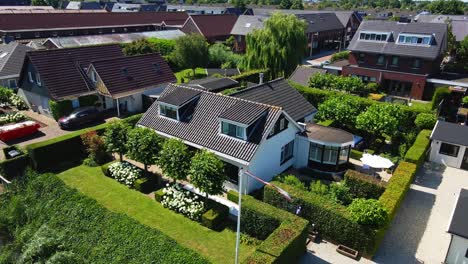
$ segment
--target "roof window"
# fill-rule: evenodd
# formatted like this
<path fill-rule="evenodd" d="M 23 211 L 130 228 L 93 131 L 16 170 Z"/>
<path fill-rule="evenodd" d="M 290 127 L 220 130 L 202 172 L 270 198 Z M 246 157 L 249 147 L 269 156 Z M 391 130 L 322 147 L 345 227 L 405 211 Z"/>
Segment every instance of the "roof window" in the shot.
<path fill-rule="evenodd" d="M 387 42 L 391 33 L 389 32 L 373 32 L 361 31 L 359 36 L 359 40 L 371 41 L 380 42 Z"/>
<path fill-rule="evenodd" d="M 432 36 L 430 35 L 410 34 L 399 34 L 398 40 L 398 44 L 413 45 L 430 46 L 432 43 Z"/>

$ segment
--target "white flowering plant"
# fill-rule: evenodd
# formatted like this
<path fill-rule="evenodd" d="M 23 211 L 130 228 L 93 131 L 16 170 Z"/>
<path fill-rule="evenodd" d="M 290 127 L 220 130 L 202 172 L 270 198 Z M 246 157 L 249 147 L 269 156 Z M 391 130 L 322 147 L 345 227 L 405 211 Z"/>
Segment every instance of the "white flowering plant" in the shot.
<path fill-rule="evenodd" d="M 19 112 L 15 112 L 13 113 L 8 113 L 0 116 L 0 125 L 3 125 L 11 123 L 16 123 L 27 120 L 27 118 L 23 113 Z"/>
<path fill-rule="evenodd" d="M 198 196 L 194 194 L 189 191 L 183 189 L 179 184 L 175 184 L 171 185 L 167 184 L 163 191 L 164 195 L 160 203 L 165 207 L 184 215 L 191 219 L 196 221 L 200 221 L 201 216 L 204 212 L 205 207 L 203 202 L 199 200 Z"/>
<path fill-rule="evenodd" d="M 131 164 L 125 161 L 122 162 L 116 162 L 110 165 L 108 169 L 109 171 L 110 176 L 114 178 L 118 181 L 128 186 L 133 186 L 133 184 L 141 175 L 142 170 Z"/>
<path fill-rule="evenodd" d="M 22 97 L 21 97 L 16 94 L 12 94 L 9 99 L 11 105 L 12 105 L 18 109 L 19 110 L 24 110 L 28 109 L 28 107 L 24 101 Z"/>

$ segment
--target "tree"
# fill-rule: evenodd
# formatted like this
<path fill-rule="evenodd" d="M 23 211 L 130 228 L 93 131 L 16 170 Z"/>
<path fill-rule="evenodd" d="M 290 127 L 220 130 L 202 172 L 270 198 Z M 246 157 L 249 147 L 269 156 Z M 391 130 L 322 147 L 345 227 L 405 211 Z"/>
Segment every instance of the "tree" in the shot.
<path fill-rule="evenodd" d="M 356 119 L 356 128 L 360 129 L 372 134 L 376 137 L 381 137 L 383 133 L 390 135 L 395 135 L 406 120 L 406 115 L 401 108 L 401 106 L 396 104 L 377 103 L 368 107 L 366 111 L 358 115 Z"/>
<path fill-rule="evenodd" d="M 334 88 L 335 78 L 336 80 L 337 76 L 330 74 L 319 74 L 319 73 L 311 76 L 308 82 L 309 86 L 309 87 L 313 88 L 330 90 Z"/>
<path fill-rule="evenodd" d="M 328 119 L 333 120 L 350 128 L 355 128 L 356 118 L 363 110 L 363 105 L 359 103 L 358 98 L 354 98 L 349 96 L 338 96 L 336 97 L 332 97 L 319 105 L 318 110 L 317 118 L 321 120 L 326 120 Z"/>
<path fill-rule="evenodd" d="M 123 155 L 128 151 L 126 145 L 128 137 L 128 133 L 131 128 L 128 124 L 122 121 L 116 121 L 118 120 L 109 122 L 104 134 L 104 140 L 107 150 L 110 152 L 119 154 L 120 161 L 124 160 L 123 159 Z"/>
<path fill-rule="evenodd" d="M 162 170 L 165 175 L 171 178 L 176 182 L 176 180 L 181 180 L 186 179 L 190 165 L 190 156 L 188 148 L 181 140 L 175 139 L 167 139 L 162 145 L 157 162 L 158 165 Z"/>
<path fill-rule="evenodd" d="M 305 34 L 306 22 L 299 19 L 295 16 L 275 12 L 269 19 L 265 21 L 265 25 L 263 29 L 256 30 L 248 34 L 246 39 L 247 45 L 245 57 L 245 66 L 249 69 L 269 69 L 272 78 L 276 78 L 280 76 L 289 76 L 301 61 L 306 51 L 307 40 Z"/>
<path fill-rule="evenodd" d="M 291 7 L 290 8 L 290 9 L 294 9 L 303 10 L 304 8 L 302 0 L 294 0 L 292 3 Z"/>
<path fill-rule="evenodd" d="M 456 58 L 458 62 L 462 65 L 464 65 L 465 70 L 468 70 L 468 36 L 465 36 L 463 40 L 461 41 L 460 42 L 456 50 Z"/>
<path fill-rule="evenodd" d="M 448 55 L 452 55 L 457 49 L 457 45 L 456 38 L 453 33 L 452 30 L 452 25 L 451 20 L 448 20 L 446 21 L 447 25 L 447 53 Z"/>
<path fill-rule="evenodd" d="M 128 132 L 128 138 L 126 146 L 128 151 L 127 156 L 131 159 L 143 163 L 145 172 L 148 173 L 148 165 L 156 163 L 158 153 L 160 148 L 161 138 L 153 131 L 147 128 L 140 127 L 136 127 Z"/>
<path fill-rule="evenodd" d="M 419 129 L 428 129 L 432 130 L 434 127 L 436 122 L 437 122 L 437 116 L 431 113 L 421 113 L 417 115 L 415 120 L 414 123 Z"/>
<path fill-rule="evenodd" d="M 385 208 L 378 200 L 373 199 L 369 199 L 357 198 L 359 199 L 354 199 L 352 203 L 347 208 L 350 213 L 351 217 L 355 222 L 360 224 L 367 225 L 377 228 L 383 225 L 387 222 L 388 218 L 388 213 Z"/>
<path fill-rule="evenodd" d="M 174 62 L 182 69 L 186 69 L 188 68 L 193 70 L 193 74 L 195 77 L 195 68 L 200 67 L 205 67 L 208 63 L 209 57 L 209 53 L 208 44 L 203 36 L 199 34 L 191 34 L 184 36 L 180 37 L 176 40 L 176 44 L 172 53 L 171 56 Z"/>
<path fill-rule="evenodd" d="M 196 187 L 206 194 L 206 198 L 208 198 L 208 195 L 217 195 L 223 193 L 223 182 L 228 179 L 224 173 L 224 166 L 223 162 L 216 157 L 216 155 L 204 149 L 197 152 L 191 160 L 190 173 L 190 181 Z"/>
<path fill-rule="evenodd" d="M 84 145 L 85 145 L 88 153 L 88 157 L 84 163 L 89 166 L 95 166 L 103 164 L 107 160 L 108 156 L 106 152 L 106 147 L 102 138 L 98 135 L 96 131 L 90 131 L 85 133 L 80 136 Z"/>
<path fill-rule="evenodd" d="M 464 4 L 462 1 L 456 0 L 438 0 L 431 2 L 428 6 L 429 11 L 435 14 L 456 15 L 462 15 L 464 12 Z"/>
<path fill-rule="evenodd" d="M 290 9 L 292 5 L 291 0 L 281 0 L 279 7 L 281 9 Z"/>
<path fill-rule="evenodd" d="M 247 6 L 245 0 L 233 0 L 232 2 L 234 6 L 234 7 L 239 8 L 242 10 L 245 10 Z"/>
<path fill-rule="evenodd" d="M 221 43 L 217 43 L 209 47 L 209 63 L 210 67 L 219 68 L 224 64 L 228 66 L 228 68 L 233 67 L 237 67 L 237 65 L 241 62 L 242 58 L 242 56 L 238 54 L 233 53 L 230 48 Z"/>

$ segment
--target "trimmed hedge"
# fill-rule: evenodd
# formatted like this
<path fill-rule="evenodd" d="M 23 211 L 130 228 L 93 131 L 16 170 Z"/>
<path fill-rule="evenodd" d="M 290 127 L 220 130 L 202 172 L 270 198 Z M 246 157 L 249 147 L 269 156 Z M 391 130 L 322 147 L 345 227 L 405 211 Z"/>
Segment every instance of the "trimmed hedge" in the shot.
<path fill-rule="evenodd" d="M 332 126 L 332 125 L 334 122 L 334 120 L 324 120 L 316 123 L 319 125 L 325 126 L 327 127 Z"/>
<path fill-rule="evenodd" d="M 115 162 L 118 162 L 116 161 L 113 161 L 109 162 L 105 164 L 101 165 L 101 170 L 104 175 L 108 177 L 112 177 L 111 176 L 109 172 L 109 166 Z"/>
<path fill-rule="evenodd" d="M 274 224 L 278 223 L 266 239 L 259 245 L 254 253 L 245 260 L 245 263 L 252 264 L 256 263 L 260 264 L 267 263 L 282 263 L 287 264 L 300 259 L 306 250 L 306 240 L 308 232 L 308 221 L 283 210 L 281 210 L 247 195 L 243 195 L 241 218 L 242 223 L 241 227 L 247 225 L 251 227 L 256 226 L 263 231 L 265 227 L 257 226 L 263 224 L 267 225 L 272 223 Z M 228 192 L 228 199 L 234 202 L 238 202 L 238 193 L 232 190 Z"/>
<path fill-rule="evenodd" d="M 345 245 L 362 252 L 367 255 L 373 250 L 375 242 L 375 236 L 376 230 L 372 228 L 355 223 L 352 219 L 350 214 L 347 210 L 345 206 L 336 203 L 327 198 L 308 191 L 302 190 L 286 184 L 278 182 L 272 182 L 277 186 L 288 192 L 293 198 L 293 202 L 288 202 L 271 187 L 267 186 L 264 189 L 264 202 L 289 211 L 292 211 L 299 206 L 301 206 L 301 217 L 309 220 L 310 224 L 314 224 L 320 235 L 333 242 Z"/>
<path fill-rule="evenodd" d="M 404 158 L 404 160 L 415 164 L 419 167 L 424 163 L 427 151 L 429 148 L 431 143 L 430 140 L 431 130 L 422 130 L 418 135 L 414 143 L 409 149 L 406 154 Z"/>
<path fill-rule="evenodd" d="M 221 227 L 224 221 L 227 217 L 229 213 L 229 209 L 226 207 L 214 207 L 209 210 L 203 214 L 201 219 L 202 225 L 214 230 L 219 230 Z"/>
<path fill-rule="evenodd" d="M 0 164 L 0 172 L 7 180 L 11 180 L 17 177 L 19 177 L 23 175 L 27 167 L 29 167 L 31 163 L 31 160 L 29 156 L 25 153 L 10 159 L 1 161 Z"/>
<path fill-rule="evenodd" d="M 54 166 L 62 162 L 79 161 L 87 157 L 86 149 L 82 142 L 81 135 L 91 131 L 95 131 L 99 134 L 102 134 L 107 126 L 107 122 L 94 127 L 82 129 L 65 135 L 48 140 L 28 145 L 26 148 L 32 161 L 32 167 L 38 171 L 46 171 L 54 169 Z M 132 125 L 136 124 L 141 117 L 141 114 L 137 114 L 124 119 L 122 120 Z"/>
<path fill-rule="evenodd" d="M 360 160 L 361 157 L 362 159 L 363 153 L 364 152 L 355 149 L 351 149 L 350 156 L 350 158 L 357 159 L 355 160 Z"/>
<path fill-rule="evenodd" d="M 156 181 L 151 177 L 152 178 L 147 177 L 143 177 L 136 180 L 135 181 L 133 185 L 133 187 L 138 191 L 147 194 L 151 192 L 155 189 L 156 185 Z"/>
<path fill-rule="evenodd" d="M 357 198 L 374 199 L 378 199 L 382 195 L 385 190 L 384 184 L 380 181 L 368 175 L 363 174 L 357 171 L 351 170 L 347 170 L 344 177 L 346 184 L 350 189 L 350 193 L 353 197 Z"/>
<path fill-rule="evenodd" d="M 155 192 L 154 193 L 155 199 L 157 202 L 161 202 L 163 198 L 164 195 L 163 188 L 160 189 Z"/>
<path fill-rule="evenodd" d="M 259 83 L 259 75 L 260 73 L 264 73 L 264 82 L 266 82 L 269 78 L 268 70 L 266 69 L 259 69 L 257 70 L 251 70 L 241 73 L 241 74 L 230 77 L 231 78 L 239 82 L 248 82 Z"/>

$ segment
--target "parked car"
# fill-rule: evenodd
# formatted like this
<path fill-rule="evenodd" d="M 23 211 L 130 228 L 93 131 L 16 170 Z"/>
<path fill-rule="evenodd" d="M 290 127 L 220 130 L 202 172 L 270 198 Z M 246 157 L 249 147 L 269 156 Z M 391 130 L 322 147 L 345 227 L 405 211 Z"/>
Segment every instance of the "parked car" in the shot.
<path fill-rule="evenodd" d="M 67 116 L 61 117 L 58 121 L 59 126 L 63 129 L 67 129 L 76 128 L 83 125 L 102 120 L 102 116 L 98 110 L 94 107 L 81 107 L 83 108 L 78 108 L 73 111 L 72 113 Z"/>

